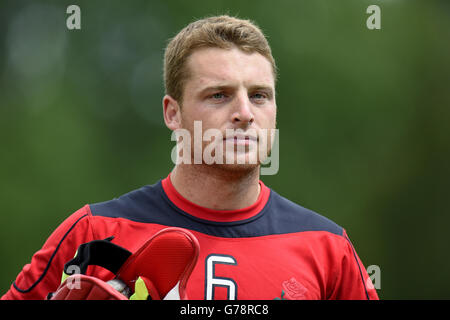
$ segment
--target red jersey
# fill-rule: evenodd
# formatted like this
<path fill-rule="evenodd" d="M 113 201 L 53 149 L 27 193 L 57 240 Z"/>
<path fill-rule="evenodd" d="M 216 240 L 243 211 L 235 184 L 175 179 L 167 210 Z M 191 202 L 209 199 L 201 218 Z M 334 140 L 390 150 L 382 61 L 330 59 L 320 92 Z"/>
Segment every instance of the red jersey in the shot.
<path fill-rule="evenodd" d="M 143 187 L 112 200 L 82 207 L 62 223 L 51 235 L 40 250 L 33 255 L 31 262 L 25 266 L 2 299 L 43 299 L 59 286 L 65 263 L 72 259 L 80 244 L 114 236 L 113 242 L 133 253 L 149 238 L 158 231 L 169 226 L 189 229 L 197 238 L 200 245 L 199 259 L 186 286 L 187 294 L 190 299 L 340 299 L 378 299 L 377 295 L 363 266 L 343 228 L 326 218 L 286 199 L 267 187 L 260 181 L 261 191 L 257 201 L 249 207 L 231 211 L 213 210 L 199 206 L 182 197 L 173 187 L 170 176 L 155 184 Z M 86 274 L 108 281 L 115 276 L 102 267 L 90 266 Z"/>

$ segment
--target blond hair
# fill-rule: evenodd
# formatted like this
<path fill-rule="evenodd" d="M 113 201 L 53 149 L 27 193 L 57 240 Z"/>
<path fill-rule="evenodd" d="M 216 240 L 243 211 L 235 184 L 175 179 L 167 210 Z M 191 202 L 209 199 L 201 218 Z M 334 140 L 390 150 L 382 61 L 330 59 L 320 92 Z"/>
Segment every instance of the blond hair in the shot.
<path fill-rule="evenodd" d="M 189 72 L 186 65 L 187 58 L 192 54 L 195 49 L 213 47 L 224 49 L 229 49 L 236 47 L 244 52 L 249 53 L 257 52 L 266 58 L 271 63 L 274 77 L 276 79 L 277 70 L 271 49 L 266 38 L 260 28 L 251 21 L 223 15 L 206 18 L 192 22 L 184 28 L 173 38 L 169 42 L 165 50 L 164 63 L 164 81 L 166 93 L 176 100 L 181 104 L 184 85 L 189 76 Z"/>

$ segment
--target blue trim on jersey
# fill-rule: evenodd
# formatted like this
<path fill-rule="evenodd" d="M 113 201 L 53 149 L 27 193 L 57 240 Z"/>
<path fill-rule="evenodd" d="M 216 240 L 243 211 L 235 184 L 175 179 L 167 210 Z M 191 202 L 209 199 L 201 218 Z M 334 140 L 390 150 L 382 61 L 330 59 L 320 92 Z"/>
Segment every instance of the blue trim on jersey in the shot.
<path fill-rule="evenodd" d="M 170 201 L 163 189 L 161 181 L 153 185 L 149 185 L 123 195 L 116 199 L 89 205 L 93 216 L 101 216 L 115 218 L 122 218 L 137 222 L 158 224 L 168 226 L 185 228 L 214 236 L 231 238 L 248 237 L 253 237 L 309 231 L 324 231 L 343 236 L 343 229 L 332 221 L 312 211 L 294 203 L 271 190 L 269 198 L 264 208 L 257 214 L 249 219 L 230 222 L 218 222 L 200 219 L 191 215 L 177 207 Z"/>

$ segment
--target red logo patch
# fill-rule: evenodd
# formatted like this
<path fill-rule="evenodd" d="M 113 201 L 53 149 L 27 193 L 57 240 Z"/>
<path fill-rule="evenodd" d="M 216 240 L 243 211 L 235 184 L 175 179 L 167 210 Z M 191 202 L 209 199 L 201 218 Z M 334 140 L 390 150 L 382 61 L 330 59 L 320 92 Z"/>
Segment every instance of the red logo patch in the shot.
<path fill-rule="evenodd" d="M 292 300 L 301 300 L 306 298 L 305 295 L 307 291 L 307 289 L 293 277 L 291 279 L 287 280 L 282 283 L 283 292 L 282 293 L 282 297 L 283 299 Z"/>

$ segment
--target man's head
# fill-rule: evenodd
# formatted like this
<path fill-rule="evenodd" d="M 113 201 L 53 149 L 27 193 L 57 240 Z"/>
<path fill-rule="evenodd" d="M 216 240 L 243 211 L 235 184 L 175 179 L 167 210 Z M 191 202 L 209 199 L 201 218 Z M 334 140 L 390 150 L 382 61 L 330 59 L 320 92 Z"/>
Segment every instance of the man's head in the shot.
<path fill-rule="evenodd" d="M 223 15 L 223 16 L 210 17 L 192 22 L 180 31 L 175 37 L 171 39 L 165 50 L 164 63 L 164 81 L 166 94 L 170 96 L 181 104 L 183 99 L 184 85 L 189 78 L 191 73 L 187 65 L 187 61 L 194 51 L 201 48 L 213 48 L 230 49 L 235 47 L 246 53 L 250 53 L 257 52 L 266 58 L 271 64 L 274 78 L 276 80 L 277 68 L 271 50 L 267 40 L 262 32 L 253 22 Z"/>
<path fill-rule="evenodd" d="M 217 155 L 217 146 L 225 150 L 224 157 L 233 157 L 240 165 L 227 167 L 241 170 L 255 168 L 260 164 L 261 156 L 250 166 L 241 165 L 251 163 L 249 159 L 258 154 L 257 150 L 263 149 L 257 142 L 260 129 L 270 130 L 275 128 L 276 120 L 275 86 L 276 68 L 269 45 L 261 30 L 249 21 L 225 16 L 202 19 L 192 23 L 186 27 L 170 41 L 166 49 L 164 70 L 166 89 L 166 94 L 163 101 L 165 123 L 170 130 L 186 129 L 189 133 L 194 152 L 190 151 L 192 158 L 197 150 L 215 150 L 212 154 Z M 211 129 L 219 131 L 224 139 L 215 136 L 206 141 L 195 141 L 195 121 L 201 122 L 201 138 Z M 238 129 L 242 131 L 230 139 L 226 139 L 229 131 Z M 216 160 L 215 164 L 225 164 Z M 270 145 L 263 148 L 270 150 Z"/>

